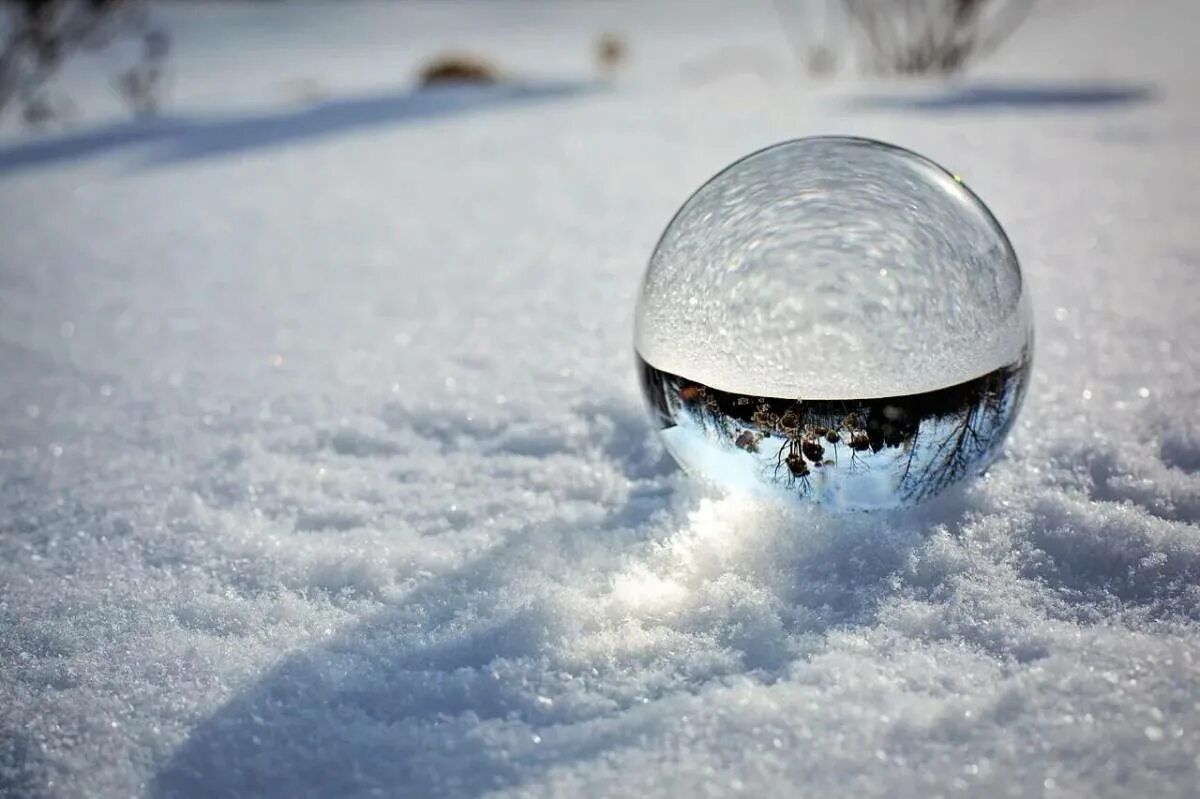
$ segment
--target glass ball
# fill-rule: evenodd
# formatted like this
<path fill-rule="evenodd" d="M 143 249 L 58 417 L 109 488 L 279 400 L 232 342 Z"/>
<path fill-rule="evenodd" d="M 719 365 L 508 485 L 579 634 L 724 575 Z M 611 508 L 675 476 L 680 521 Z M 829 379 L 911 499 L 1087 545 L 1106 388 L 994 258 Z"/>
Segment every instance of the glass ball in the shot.
<path fill-rule="evenodd" d="M 686 470 L 724 485 L 750 487 L 837 509 L 883 509 L 915 504 L 981 472 L 994 460 L 1021 404 L 1031 369 L 1032 314 L 1017 257 L 1000 224 L 960 178 L 920 155 L 882 142 L 851 137 L 816 137 L 784 142 L 740 159 L 700 187 L 672 218 L 649 260 L 636 315 L 635 345 L 645 395 L 668 450 Z"/>

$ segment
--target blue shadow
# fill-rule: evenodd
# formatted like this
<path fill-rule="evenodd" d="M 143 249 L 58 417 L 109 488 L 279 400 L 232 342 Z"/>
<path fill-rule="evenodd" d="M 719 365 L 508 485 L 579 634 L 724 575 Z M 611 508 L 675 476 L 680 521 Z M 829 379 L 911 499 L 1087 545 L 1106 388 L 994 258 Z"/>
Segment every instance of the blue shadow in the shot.
<path fill-rule="evenodd" d="M 510 539 L 439 579 L 434 579 L 394 605 L 315 648 L 290 655 L 209 717 L 201 720 L 147 786 L 151 799 L 254 796 L 266 799 L 342 796 L 479 797 L 535 779 L 550 769 L 595 759 L 624 745 L 619 732 L 597 734 L 594 727 L 674 692 L 700 691 L 708 680 L 699 677 L 689 686 L 651 686 L 640 695 L 594 689 L 588 702 L 576 706 L 540 703 L 538 692 L 556 693 L 553 679 L 544 687 L 526 681 L 529 666 L 552 654 L 559 628 L 574 623 L 531 595 L 527 608 L 481 617 L 463 605 L 482 592 L 496 594 L 516 562 L 531 559 L 538 547 L 570 547 L 571 536 L 553 532 L 532 542 Z M 797 574 L 796 603 L 824 609 L 825 618 L 809 630 L 820 635 L 835 627 L 872 624 L 878 603 L 862 598 L 884 596 L 888 577 L 901 568 L 915 538 L 900 536 L 893 547 L 873 547 L 852 534 L 780 564 Z M 627 536 L 651 514 L 667 510 L 672 497 L 665 495 L 618 510 L 602 524 L 610 534 Z M 774 652 L 758 670 L 756 679 L 772 681 L 790 665 L 783 629 L 750 643 L 744 656 Z M 562 666 L 570 680 L 592 681 L 610 678 L 584 667 Z M 507 747 L 490 736 L 503 735 L 504 722 L 535 735 L 507 738 Z"/>
<path fill-rule="evenodd" d="M 951 86 L 933 93 L 913 95 L 873 95 L 856 98 L 851 101 L 851 107 L 862 110 L 886 110 L 891 109 L 931 113 L 964 111 L 1058 109 L 1112 106 L 1149 101 L 1155 95 L 1152 87 L 1141 85 L 1107 84 L 968 84 Z"/>
<path fill-rule="evenodd" d="M 459 87 L 386 94 L 328 101 L 312 106 L 282 113 L 224 118 L 167 117 L 128 121 L 84 132 L 32 140 L 0 150 L 0 174 L 35 168 L 52 163 L 80 159 L 135 146 L 150 147 L 143 165 L 154 166 L 231 155 L 344 134 L 368 128 L 409 123 L 512 105 L 564 98 L 596 89 L 594 84 L 571 82 L 516 84 L 481 87 Z"/>

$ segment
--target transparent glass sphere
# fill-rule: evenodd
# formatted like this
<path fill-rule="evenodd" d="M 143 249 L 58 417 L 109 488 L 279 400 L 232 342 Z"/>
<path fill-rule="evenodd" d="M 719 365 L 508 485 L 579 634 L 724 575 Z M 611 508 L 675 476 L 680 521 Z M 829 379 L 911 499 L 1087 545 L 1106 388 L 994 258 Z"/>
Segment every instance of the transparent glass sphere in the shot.
<path fill-rule="evenodd" d="M 650 258 L 637 309 L 635 342 L 645 394 L 668 449 L 685 469 L 724 484 L 751 485 L 840 509 L 892 508 L 921 501 L 982 470 L 993 460 L 1018 411 L 1028 379 L 1032 352 L 1032 313 L 1015 253 L 998 221 L 958 177 L 913 152 L 860 137 L 816 137 L 785 142 L 747 156 L 713 177 L 691 196 L 672 219 Z"/>

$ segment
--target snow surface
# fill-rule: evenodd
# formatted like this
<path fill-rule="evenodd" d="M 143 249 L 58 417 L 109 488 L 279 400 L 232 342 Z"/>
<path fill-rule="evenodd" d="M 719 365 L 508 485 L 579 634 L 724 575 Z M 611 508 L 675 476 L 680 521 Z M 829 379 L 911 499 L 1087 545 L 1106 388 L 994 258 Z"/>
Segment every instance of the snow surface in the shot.
<path fill-rule="evenodd" d="M 200 4 L 159 9 L 176 38 L 174 104 L 157 123 L 113 122 L 102 92 L 75 92 L 79 128 L 58 138 L 29 138 L 7 127 L 0 163 L 0 796 L 448 795 L 1191 796 L 1200 782 L 1200 307 L 1200 106 L 1193 3 L 1048 2 L 1009 45 L 960 84 L 810 83 L 796 75 L 772 6 L 548 4 Z M 761 145 L 820 132 L 894 140 L 956 170 L 985 199 L 1012 236 L 1033 295 L 1037 328 L 1034 382 L 1006 457 L 970 489 L 908 514 L 831 517 L 728 497 L 682 477 L 650 430 L 635 383 L 631 347 L 633 301 L 647 256 L 677 205 L 715 170 Z M 516 88 L 411 96 L 407 83 L 421 57 L 451 44 L 491 53 L 524 82 Z M 633 61 L 610 85 L 594 80 L 590 44 L 606 27 L 628 33 Z M 104 72 L 82 62 L 63 83 L 86 88 Z"/>

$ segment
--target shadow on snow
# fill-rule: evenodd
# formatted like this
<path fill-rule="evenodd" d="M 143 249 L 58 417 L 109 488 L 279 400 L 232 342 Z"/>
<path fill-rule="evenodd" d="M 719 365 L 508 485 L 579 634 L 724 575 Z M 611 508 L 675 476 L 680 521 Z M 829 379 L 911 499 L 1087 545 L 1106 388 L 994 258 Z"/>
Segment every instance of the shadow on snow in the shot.
<path fill-rule="evenodd" d="M 0 150 L 0 174 L 33 168 L 52 163 L 94 156 L 124 148 L 153 145 L 143 163 L 153 166 L 235 154 L 344 134 L 367 128 L 421 121 L 519 104 L 565 98 L 596 88 L 586 83 L 558 82 L 538 84 L 517 84 L 483 87 L 454 87 L 333 100 L 300 109 L 280 113 L 218 118 L 163 117 L 127 121 L 88 131 L 30 140 Z"/>
<path fill-rule="evenodd" d="M 620 617 L 605 622 L 569 611 L 573 601 L 605 602 L 606 586 L 636 562 L 648 520 L 665 513 L 687 515 L 690 500 L 671 489 L 652 496 L 637 492 L 581 531 L 573 523 L 539 526 L 508 537 L 311 650 L 292 654 L 196 726 L 148 787 L 154 797 L 242 796 L 284 797 L 349 795 L 474 796 L 527 781 L 553 768 L 595 758 L 627 741 L 630 727 L 643 723 L 645 703 L 671 703 L 719 685 L 724 677 L 751 674 L 768 683 L 784 677 L 798 655 L 789 648 L 796 635 L 872 624 L 894 576 L 932 525 L 901 522 L 899 533 L 881 517 L 855 517 L 832 535 L 809 538 L 781 529 L 778 556 L 765 565 L 729 564 L 753 582 L 762 568 L 789 575 L 776 589 L 784 606 L 801 610 L 798 619 L 760 620 L 756 608 L 737 609 L 747 616 L 725 621 L 691 617 L 642 620 L 669 636 L 685 633 L 713 639 L 731 656 L 714 664 L 680 652 L 587 654 L 589 639 L 606 652 L 602 639 L 624 629 Z M 667 473 L 671 467 L 661 454 L 646 449 L 640 408 L 623 404 L 605 411 L 630 432 L 613 440 L 608 454 L 630 480 Z M 961 499 L 951 499 L 925 519 L 954 525 L 965 513 Z M 670 669 L 679 679 L 631 684 L 634 673 Z M 576 597 L 575 588 L 585 592 L 564 605 L 560 591 Z"/>
<path fill-rule="evenodd" d="M 1153 98 L 1154 92 L 1150 86 L 1125 84 L 1020 84 L 974 83 L 949 86 L 930 93 L 864 96 L 851 100 L 852 107 L 863 110 L 887 110 L 891 109 L 921 112 L 953 112 L 1005 110 L 1073 109 L 1112 106 L 1144 102 Z"/>
<path fill-rule="evenodd" d="M 348 795 L 473 796 L 521 784 L 552 769 L 595 758 L 627 744 L 650 719 L 642 707 L 664 702 L 657 714 L 676 712 L 682 695 L 696 695 L 734 675 L 752 675 L 766 683 L 785 678 L 803 654 L 788 647 L 797 634 L 818 635 L 877 624 L 879 608 L 895 590 L 892 583 L 930 530 L 942 525 L 954 533 L 971 510 L 955 492 L 911 515 L 847 516 L 830 535 L 807 537 L 784 529 L 769 568 L 789 578 L 773 588 L 781 605 L 805 612 L 775 624 L 735 618 L 730 631 L 702 618 L 651 622 L 710 639 L 741 656 L 736 665 L 695 667 L 688 652 L 657 653 L 649 664 L 638 654 L 592 653 L 569 642 L 621 631 L 616 621 L 597 631 L 595 618 L 575 616 L 537 583 L 588 580 L 601 602 L 604 582 L 629 566 L 632 545 L 650 516 L 682 509 L 670 491 L 651 500 L 644 496 L 618 507 L 585 534 L 564 524 L 511 536 L 315 648 L 289 656 L 195 727 L 148 787 L 153 797 L 243 796 L 284 797 Z M 1055 567 L 1025 574 L 1081 611 L 1110 612 L 1112 581 L 1146 559 L 1145 546 L 1081 549 L 1052 507 L 1042 525 L 1060 532 L 1036 539 Z M 1175 558 L 1169 585 L 1151 573 L 1115 599 L 1173 619 L 1195 576 L 1195 558 Z M 934 603 L 954 602 L 953 582 L 934 576 L 928 586 L 918 578 L 911 589 Z M 1002 658 L 1037 659 L 1046 653 L 1013 651 L 983 635 L 963 641 Z M 626 441 L 614 453 L 630 476 L 653 466 Z M 666 669 L 675 677 L 631 686 L 632 672 Z M 562 576 L 563 562 L 589 565 Z M 546 552 L 557 553 L 558 561 L 540 562 Z"/>

